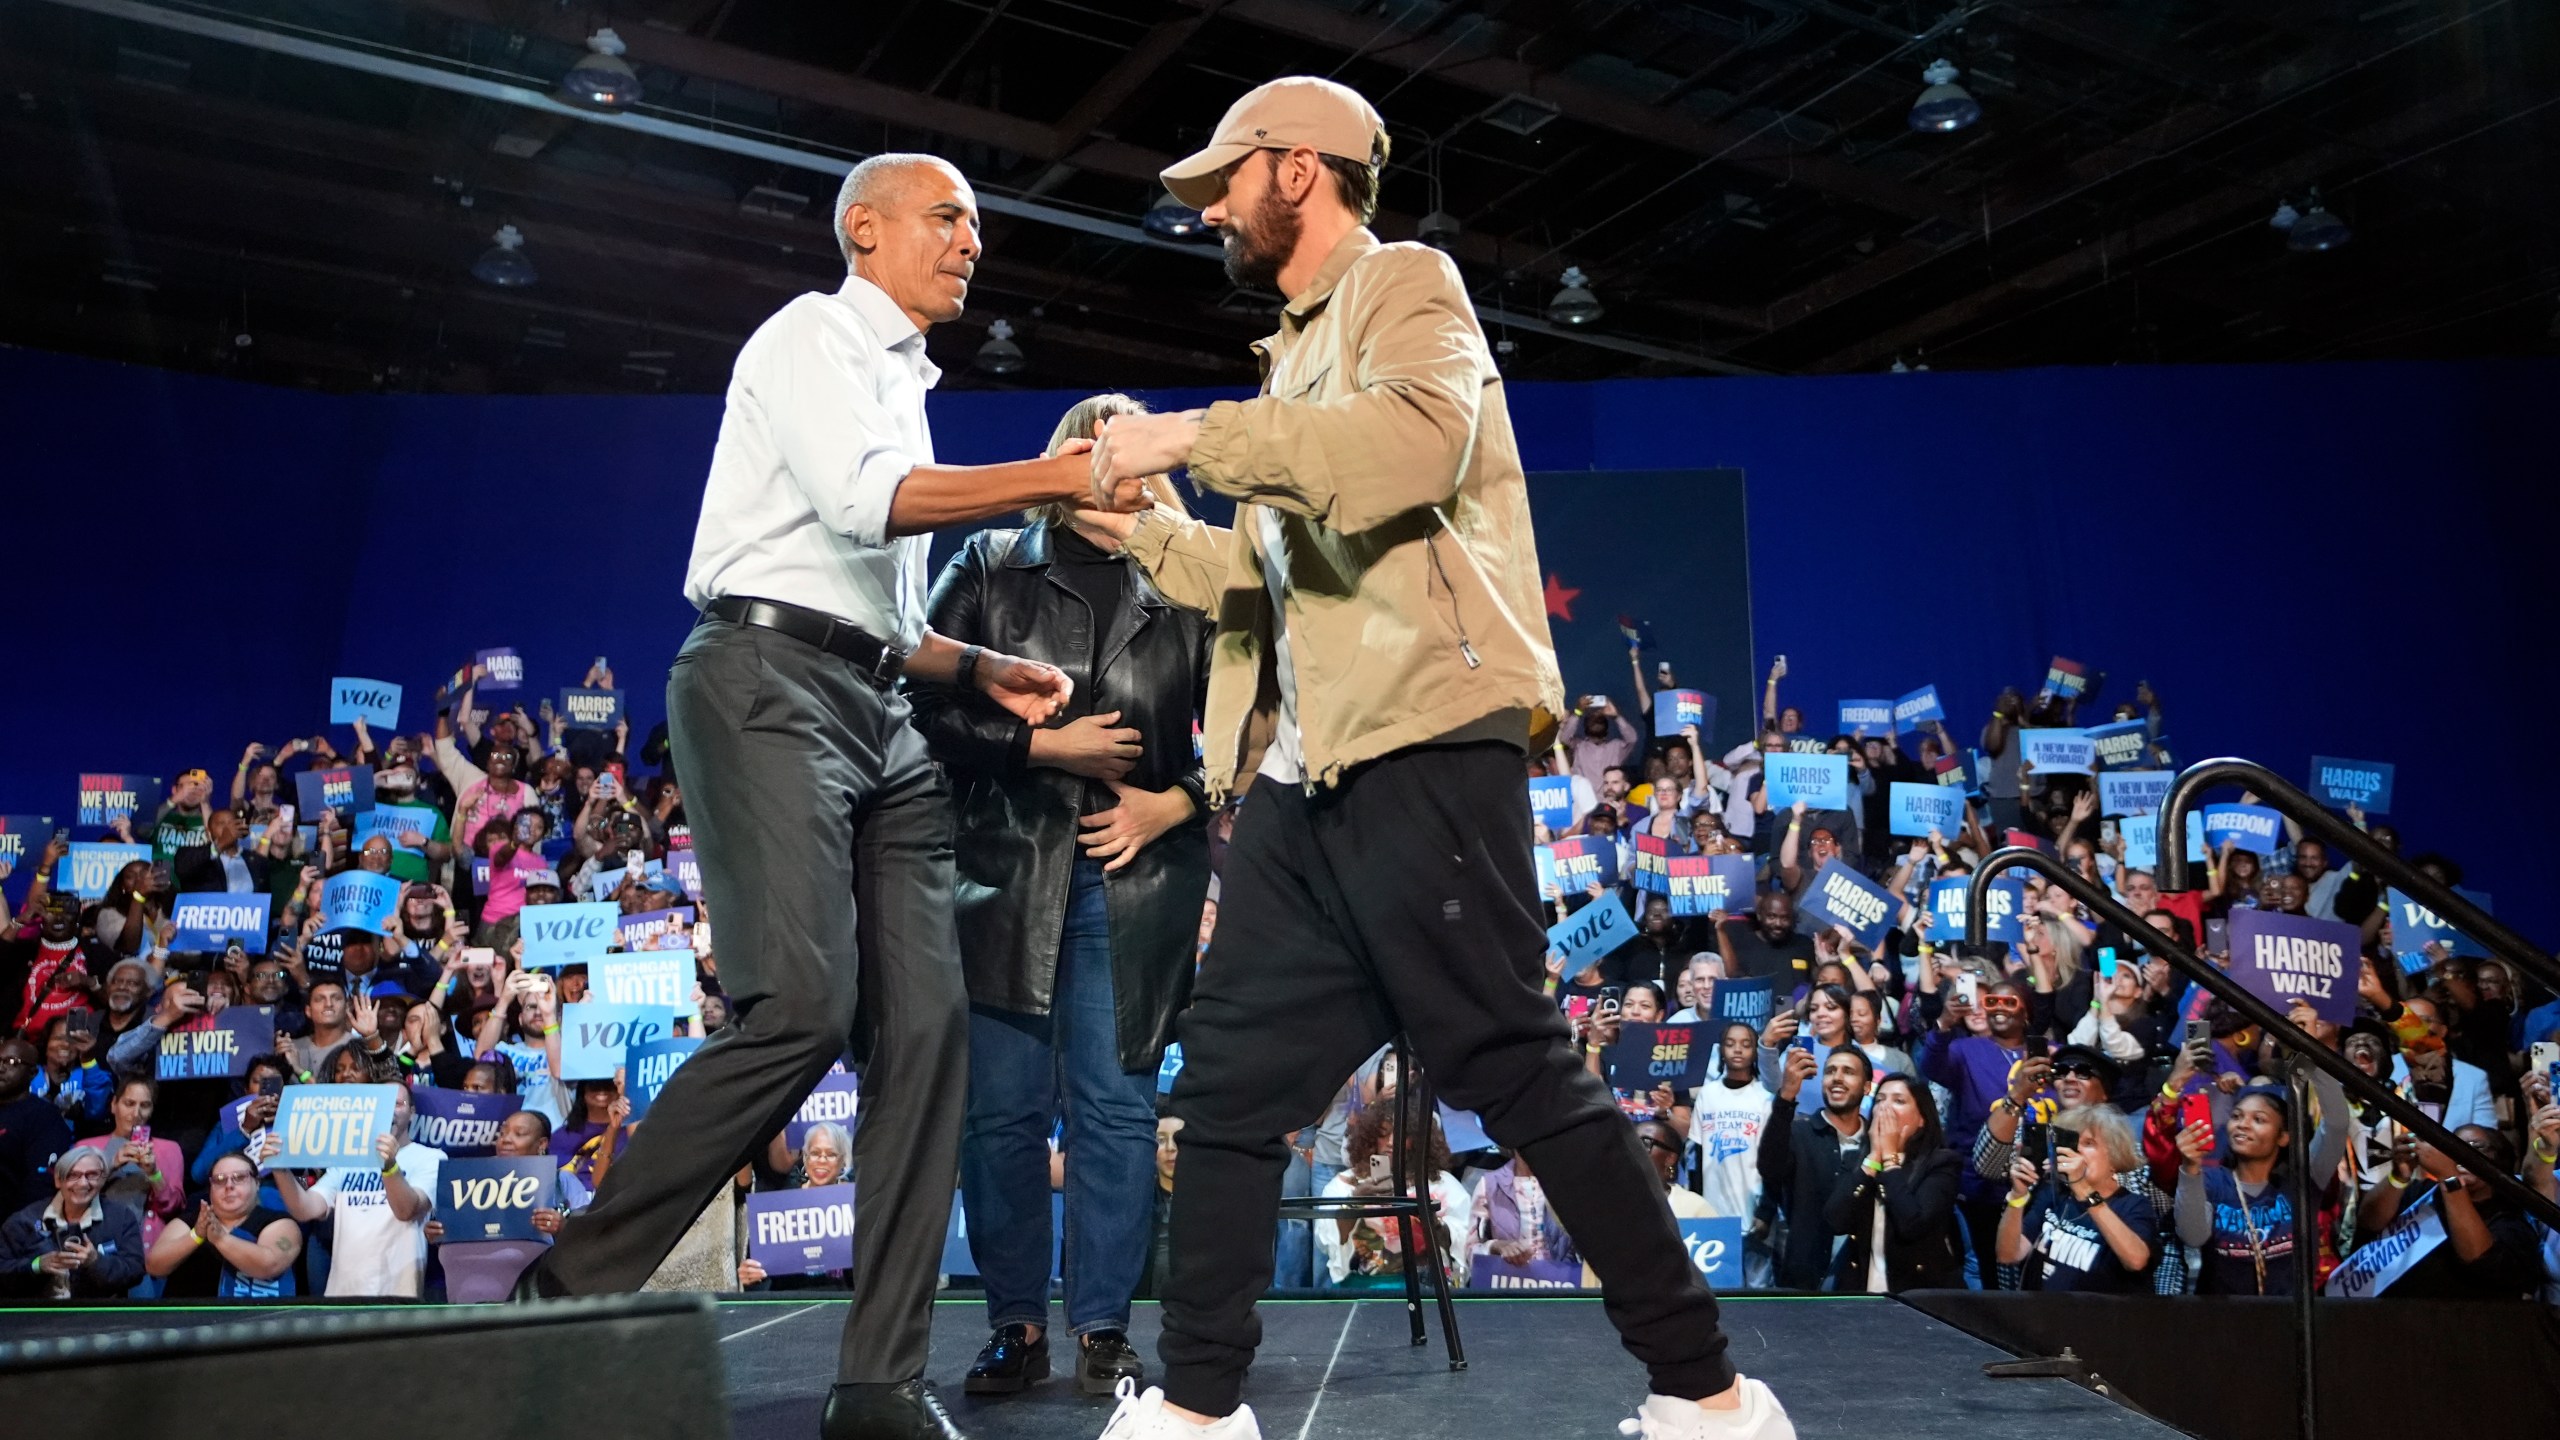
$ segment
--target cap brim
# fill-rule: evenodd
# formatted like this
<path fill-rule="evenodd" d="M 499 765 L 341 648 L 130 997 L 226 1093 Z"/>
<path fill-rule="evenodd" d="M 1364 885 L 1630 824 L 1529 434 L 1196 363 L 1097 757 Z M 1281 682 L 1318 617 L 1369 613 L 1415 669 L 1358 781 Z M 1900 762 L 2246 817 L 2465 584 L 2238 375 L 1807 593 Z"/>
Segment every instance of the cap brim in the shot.
<path fill-rule="evenodd" d="M 1259 147 L 1247 143 L 1229 142 L 1213 144 L 1177 162 L 1160 173 L 1167 190 L 1180 202 L 1195 209 L 1206 209 L 1225 193 L 1225 169 Z"/>

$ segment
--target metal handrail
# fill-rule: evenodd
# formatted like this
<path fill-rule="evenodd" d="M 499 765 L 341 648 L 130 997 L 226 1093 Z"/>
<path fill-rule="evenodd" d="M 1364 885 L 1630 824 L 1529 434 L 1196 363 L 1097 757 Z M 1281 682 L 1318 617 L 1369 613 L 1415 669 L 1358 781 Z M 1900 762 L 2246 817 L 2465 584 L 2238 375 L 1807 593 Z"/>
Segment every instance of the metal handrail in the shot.
<path fill-rule="evenodd" d="M 2361 830 L 2337 817 L 2311 796 L 2264 767 L 2246 760 L 2226 757 L 2201 761 L 2183 770 L 2168 791 L 2159 812 L 2157 881 L 2164 892 L 2187 891 L 2191 861 L 2185 848 L 2186 816 L 2200 792 L 2221 785 L 2236 785 L 2255 793 L 2262 802 L 2301 826 L 2306 833 L 2353 860 L 2359 868 L 2425 904 L 2448 923 L 2546 985 L 2560 991 L 2560 963 L 2446 884 L 2423 872 Z"/>
<path fill-rule="evenodd" d="M 2555 1228 L 2560 1228 L 2560 1206 L 2497 1166 L 2451 1130 L 2305 1032 L 2222 971 L 2151 927 L 2107 890 L 2066 867 L 2062 862 L 2031 847 L 2008 847 L 1993 852 L 1974 872 L 1968 895 L 1968 936 L 1987 933 L 1989 881 L 2006 869 L 2032 869 L 2073 896 L 2082 906 L 2138 939 L 2141 952 L 2161 958 L 2290 1049 L 2331 1075 L 2345 1090 L 2392 1117 L 2506 1197 Z M 2297 1224 L 2308 1228 L 2316 1219 L 2300 1217 Z"/>

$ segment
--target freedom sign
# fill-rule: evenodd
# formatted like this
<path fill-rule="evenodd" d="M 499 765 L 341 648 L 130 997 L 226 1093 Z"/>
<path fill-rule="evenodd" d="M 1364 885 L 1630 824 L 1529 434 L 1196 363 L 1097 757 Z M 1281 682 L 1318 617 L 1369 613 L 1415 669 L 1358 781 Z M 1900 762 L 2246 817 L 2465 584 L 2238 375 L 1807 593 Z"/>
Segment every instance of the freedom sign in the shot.
<path fill-rule="evenodd" d="M 786 1143 L 795 1154 L 803 1147 L 807 1132 L 814 1124 L 831 1122 L 845 1126 L 850 1134 L 858 1118 L 860 1078 L 855 1074 L 838 1071 L 824 1075 L 784 1128 Z M 1168 1047 L 1169 1056 L 1176 1047 Z M 1160 1091 L 1170 1086 L 1160 1085 Z"/>
<path fill-rule="evenodd" d="M 2175 778 L 2174 773 L 2163 770 L 2114 770 L 2099 774 L 2097 778 L 2100 807 L 2102 815 L 2120 817 L 2156 814 Z"/>
<path fill-rule="evenodd" d="M 1710 735 L 1714 724 L 1714 698 L 1702 691 L 1691 689 L 1675 689 L 1655 692 L 1653 699 L 1654 734 L 1657 738 L 1681 736 L 1684 726 L 1695 726 L 1702 737 Z"/>
<path fill-rule="evenodd" d="M 450 1159 L 438 1168 L 435 1212 L 444 1229 L 446 1242 L 505 1240 L 548 1242 L 549 1238 L 533 1226 L 533 1215 L 536 1210 L 560 1208 L 557 1160 L 548 1156 Z"/>
<path fill-rule="evenodd" d="M 162 1036 L 156 1059 L 156 1077 L 162 1081 L 229 1078 L 244 1074 L 251 1059 L 275 1051 L 275 1016 L 271 1006 L 233 1005 L 216 1014 L 187 1021 Z"/>
<path fill-rule="evenodd" d="M 1893 781 L 1889 787 L 1889 833 L 1895 836 L 1925 838 L 1934 833 L 1944 836 L 1957 835 L 1962 829 L 1966 802 L 1962 792 L 1951 787 L 1929 782 Z"/>
<path fill-rule="evenodd" d="M 632 1047 L 664 1040 L 672 1035 L 673 1011 L 663 1006 L 619 1005 L 596 1001 L 582 1001 L 562 1005 L 559 1080 L 612 1080 Z"/>
<path fill-rule="evenodd" d="M 2323 803 L 2340 809 L 2353 805 L 2372 815 L 2389 813 L 2396 769 L 2392 764 L 2314 756 L 2308 791 Z"/>
<path fill-rule="evenodd" d="M 2229 915 L 2230 957 L 2229 972 L 2241 985 L 2282 1012 L 2298 999 L 2309 1004 L 2324 1022 L 2343 1026 L 2354 1021 L 2361 932 L 2355 925 L 2253 908 L 2235 908 Z"/>
<path fill-rule="evenodd" d="M 2032 764 L 2038 774 L 2064 773 L 2088 774 L 2093 772 L 2095 755 L 2087 730 L 2075 728 L 2031 728 L 2018 731 L 2021 758 Z"/>
<path fill-rule="evenodd" d="M 321 1169 L 348 1168 L 378 1169 L 381 1163 L 375 1148 L 377 1139 L 391 1131 L 398 1087 L 391 1085 L 321 1085 L 288 1085 L 281 1094 L 273 1132 L 282 1138 L 282 1150 L 261 1168 Z"/>
<path fill-rule="evenodd" d="M 753 1194 L 747 1200 L 748 1254 L 772 1275 L 820 1275 L 852 1268 L 856 1185 L 843 1183 Z"/>
<path fill-rule="evenodd" d="M 79 797 L 76 823 L 82 826 L 103 827 L 137 814 L 161 788 L 159 777 L 124 773 L 82 773 L 79 777 Z"/>
<path fill-rule="evenodd" d="M 1843 700 L 1838 703 L 1838 724 L 1836 733 L 1857 736 L 1860 732 L 1881 738 L 1895 732 L 1895 701 L 1887 699 L 1862 699 L 1858 700 Z"/>
<path fill-rule="evenodd" d="M 1673 915 L 1708 915 L 1716 912 L 1737 913 L 1748 908 L 1754 900 L 1757 878 L 1753 861 L 1747 856 L 1725 855 L 1709 857 L 1695 856 L 1670 857 L 1667 863 L 1668 896 Z"/>
<path fill-rule="evenodd" d="M 329 719 L 332 724 L 362 723 L 388 732 L 396 728 L 402 699 L 402 686 L 388 682 L 354 677 L 334 677 L 330 683 L 330 702 Z"/>
<path fill-rule="evenodd" d="M 52 888 L 88 901 L 102 900 L 120 872 L 130 863 L 151 863 L 155 855 L 150 845 L 103 843 L 70 843 L 57 869 Z"/>
<path fill-rule="evenodd" d="M 507 1117 L 522 1109 L 522 1097 L 512 1094 L 484 1094 L 420 1085 L 411 1089 L 414 1114 L 411 1137 L 414 1142 L 459 1158 L 492 1156 L 500 1128 Z"/>
<path fill-rule="evenodd" d="M 1538 776 L 1530 778 L 1528 784 L 1531 812 L 1534 823 L 1545 825 L 1551 833 L 1560 834 L 1571 826 L 1573 818 L 1572 776 Z"/>
<path fill-rule="evenodd" d="M 173 898 L 169 918 L 176 928 L 168 947 L 174 953 L 217 952 L 235 940 L 253 953 L 264 953 L 269 930 L 272 896 L 265 893 L 183 893 Z"/>
<path fill-rule="evenodd" d="M 1898 698 L 1893 708 L 1896 731 L 1916 731 L 1924 722 L 1945 721 L 1946 714 L 1933 685 L 1925 685 Z"/>
<path fill-rule="evenodd" d="M 1764 756 L 1764 781 L 1772 811 L 1788 809 L 1801 799 L 1810 810 L 1845 809 L 1849 806 L 1849 767 L 1846 755 L 1778 752 Z"/>
<path fill-rule="evenodd" d="M 1872 950 L 1881 944 L 1890 926 L 1897 905 L 1892 895 L 1835 857 L 1818 870 L 1798 903 L 1801 909 L 1826 925 L 1842 925 L 1863 947 Z"/>
<path fill-rule="evenodd" d="M 2202 812 L 2203 839 L 2209 849 L 2218 850 L 2227 838 L 2238 848 L 2264 856 L 2273 855 L 2283 842 L 2284 834 L 2281 814 L 2267 807 L 2239 804 L 2205 806 Z"/>
<path fill-rule="evenodd" d="M 403 882 L 391 876 L 359 870 L 346 870 L 325 879 L 318 902 L 324 930 L 358 930 L 377 935 L 383 934 L 396 908 Z"/>
<path fill-rule="evenodd" d="M 607 953 L 616 938 L 620 907 L 611 901 L 525 906 L 520 913 L 520 934 L 523 941 L 522 966 L 529 969 L 552 968 L 590 961 Z"/>
<path fill-rule="evenodd" d="M 1614 893 L 1606 893 L 1548 929 L 1547 936 L 1550 949 L 1562 954 L 1565 960 L 1564 976 L 1569 979 L 1636 936 L 1636 929 L 1625 907 Z"/>
<path fill-rule="evenodd" d="M 560 691 L 559 712 L 569 729 L 611 730 L 623 714 L 623 696 L 619 690 L 570 687 Z"/>

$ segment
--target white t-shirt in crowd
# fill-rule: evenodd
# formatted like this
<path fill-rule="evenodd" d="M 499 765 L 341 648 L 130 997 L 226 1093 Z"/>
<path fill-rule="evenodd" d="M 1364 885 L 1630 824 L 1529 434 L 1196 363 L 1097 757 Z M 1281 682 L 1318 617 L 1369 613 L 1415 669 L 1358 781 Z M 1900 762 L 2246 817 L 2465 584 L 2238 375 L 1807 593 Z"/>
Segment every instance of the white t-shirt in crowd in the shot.
<path fill-rule="evenodd" d="M 1774 1104 L 1774 1094 L 1758 1079 L 1736 1089 L 1719 1078 L 1692 1091 L 1691 1142 L 1699 1147 L 1699 1193 L 1707 1204 L 1706 1216 L 1742 1219 L 1747 1227 L 1760 1202 L 1762 1183 L 1757 1161 L 1761 1136 Z"/>
<path fill-rule="evenodd" d="M 371 1168 L 329 1169 L 310 1190 L 328 1201 L 334 1221 L 326 1295 L 334 1297 L 415 1297 L 420 1294 L 428 1250 L 424 1229 L 432 1209 L 405 1223 L 392 1213 L 381 1173 Z M 432 1198 L 444 1152 L 408 1142 L 398 1150 L 395 1160 L 409 1186 Z"/>

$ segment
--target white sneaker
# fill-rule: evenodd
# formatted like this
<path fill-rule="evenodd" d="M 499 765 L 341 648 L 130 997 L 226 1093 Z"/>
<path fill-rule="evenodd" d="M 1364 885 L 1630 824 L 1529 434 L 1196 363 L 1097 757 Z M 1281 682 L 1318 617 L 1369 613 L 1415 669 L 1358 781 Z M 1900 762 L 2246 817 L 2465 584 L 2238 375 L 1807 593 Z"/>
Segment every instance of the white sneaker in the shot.
<path fill-rule="evenodd" d="M 1251 1406 L 1240 1405 L 1234 1413 L 1206 1425 L 1186 1420 L 1169 1410 L 1162 1389 L 1150 1386 L 1141 1393 L 1134 1379 L 1123 1377 L 1114 1392 L 1119 1403 L 1100 1440 L 1262 1440 Z"/>
<path fill-rule="evenodd" d="M 1635 1417 L 1619 1422 L 1619 1434 L 1644 1440 L 1795 1440 L 1796 1432 L 1782 1406 L 1763 1382 L 1739 1377 L 1741 1405 L 1734 1409 L 1708 1409 L 1691 1400 L 1650 1394 Z"/>

